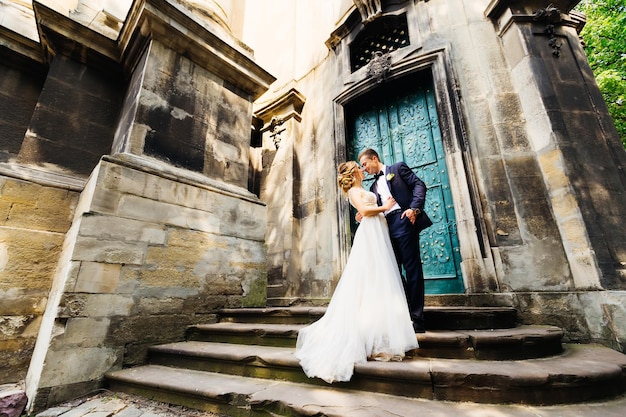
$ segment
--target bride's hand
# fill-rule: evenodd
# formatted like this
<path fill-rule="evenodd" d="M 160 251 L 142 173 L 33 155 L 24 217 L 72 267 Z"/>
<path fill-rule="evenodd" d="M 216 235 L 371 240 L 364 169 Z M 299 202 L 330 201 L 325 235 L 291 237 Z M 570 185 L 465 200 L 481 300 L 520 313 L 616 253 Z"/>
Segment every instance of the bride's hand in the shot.
<path fill-rule="evenodd" d="M 388 210 L 396 204 L 396 200 L 392 197 L 389 197 L 383 206 L 385 209 L 386 212 Z"/>

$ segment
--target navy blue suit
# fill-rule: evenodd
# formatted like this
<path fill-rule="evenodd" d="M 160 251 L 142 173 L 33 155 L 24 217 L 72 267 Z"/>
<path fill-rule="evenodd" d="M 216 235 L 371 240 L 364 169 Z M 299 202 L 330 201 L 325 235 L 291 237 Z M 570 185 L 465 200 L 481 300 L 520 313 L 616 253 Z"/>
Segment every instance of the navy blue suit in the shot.
<path fill-rule="evenodd" d="M 392 196 L 400 206 L 402 210 L 386 216 L 392 244 L 400 272 L 404 266 L 406 276 L 403 280 L 410 314 L 415 325 L 421 326 L 424 322 L 423 312 L 424 306 L 424 280 L 419 247 L 419 234 L 422 229 L 432 224 L 429 218 L 423 212 L 426 193 L 426 186 L 403 161 L 386 167 L 385 177 Z M 423 211 L 420 216 L 422 221 L 412 224 L 407 216 L 401 219 L 402 212 L 410 208 L 418 208 Z M 377 195 L 378 204 L 382 205 L 381 197 L 377 190 L 377 182 L 375 181 L 369 190 Z"/>

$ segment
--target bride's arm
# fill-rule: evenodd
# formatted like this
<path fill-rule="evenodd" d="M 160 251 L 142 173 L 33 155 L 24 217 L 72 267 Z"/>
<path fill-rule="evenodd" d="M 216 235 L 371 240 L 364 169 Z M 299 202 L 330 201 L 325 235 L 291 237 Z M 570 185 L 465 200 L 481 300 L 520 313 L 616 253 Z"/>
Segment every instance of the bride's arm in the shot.
<path fill-rule="evenodd" d="M 390 208 L 395 204 L 395 200 L 391 197 L 382 205 L 384 206 L 378 206 L 365 204 L 364 198 L 366 191 L 355 188 L 350 189 L 348 194 L 350 199 L 351 204 L 355 207 L 356 210 L 364 216 L 372 216 L 386 211 Z"/>

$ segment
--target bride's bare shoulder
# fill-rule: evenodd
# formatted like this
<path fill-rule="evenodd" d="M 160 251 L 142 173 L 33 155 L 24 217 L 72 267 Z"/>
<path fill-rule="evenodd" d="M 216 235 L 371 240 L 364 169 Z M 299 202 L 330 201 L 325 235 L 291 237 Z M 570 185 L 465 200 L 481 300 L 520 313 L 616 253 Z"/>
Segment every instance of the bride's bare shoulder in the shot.
<path fill-rule="evenodd" d="M 355 198 L 363 199 L 365 195 L 366 192 L 367 191 L 360 187 L 353 187 L 348 191 L 348 195 L 349 197 L 354 199 Z"/>

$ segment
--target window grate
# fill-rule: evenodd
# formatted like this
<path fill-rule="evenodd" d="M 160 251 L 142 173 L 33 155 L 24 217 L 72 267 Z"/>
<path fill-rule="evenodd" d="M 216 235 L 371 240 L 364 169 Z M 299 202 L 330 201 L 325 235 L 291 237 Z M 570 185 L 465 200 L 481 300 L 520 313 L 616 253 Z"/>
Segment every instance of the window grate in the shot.
<path fill-rule="evenodd" d="M 384 16 L 377 19 L 367 25 L 350 45 L 351 70 L 353 72 L 367 65 L 374 56 L 376 52 L 388 53 L 407 46 L 410 44 L 406 14 L 396 16 Z"/>

